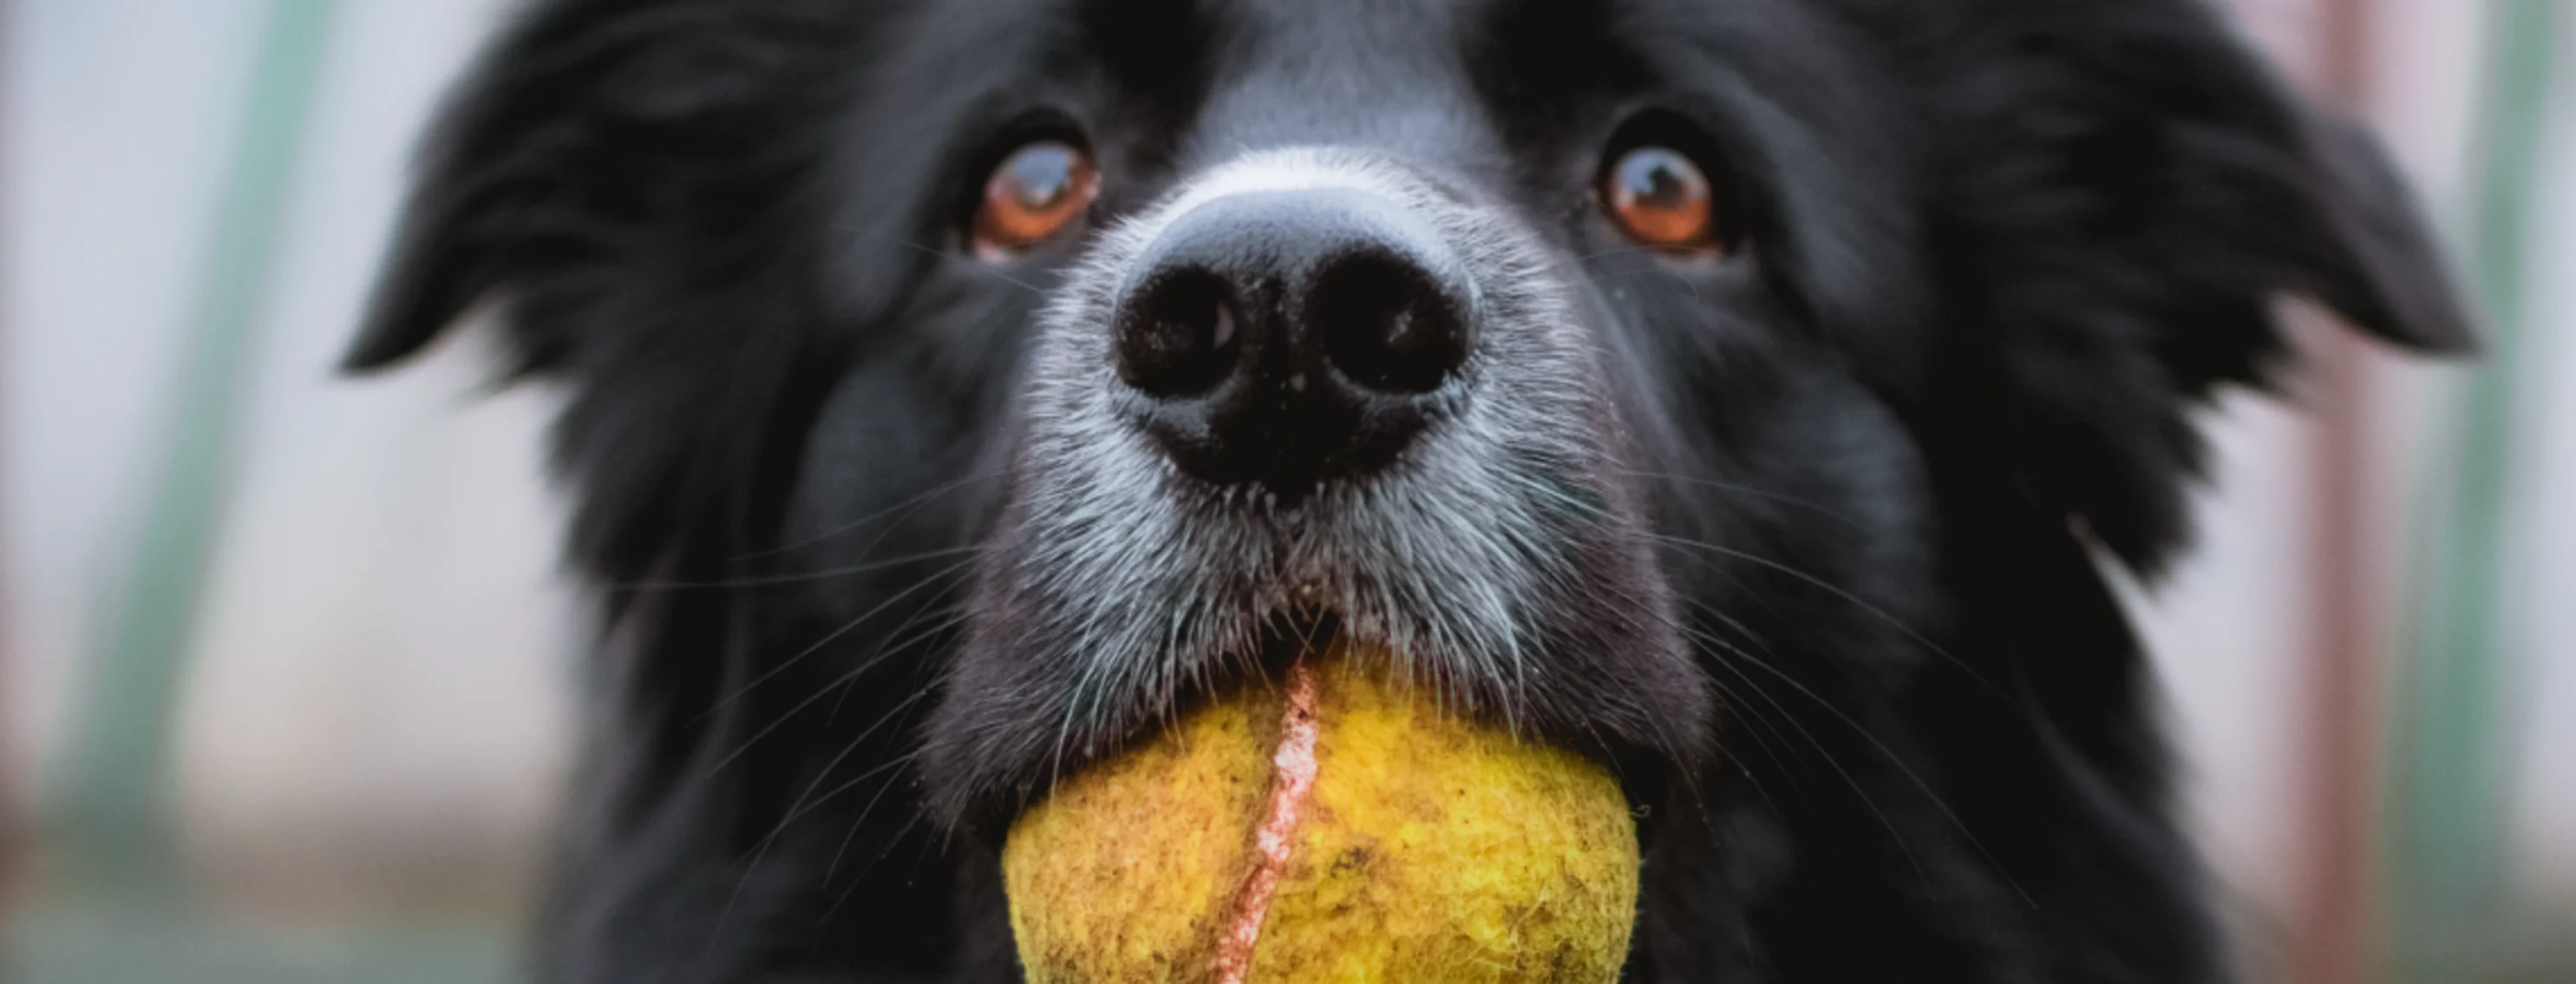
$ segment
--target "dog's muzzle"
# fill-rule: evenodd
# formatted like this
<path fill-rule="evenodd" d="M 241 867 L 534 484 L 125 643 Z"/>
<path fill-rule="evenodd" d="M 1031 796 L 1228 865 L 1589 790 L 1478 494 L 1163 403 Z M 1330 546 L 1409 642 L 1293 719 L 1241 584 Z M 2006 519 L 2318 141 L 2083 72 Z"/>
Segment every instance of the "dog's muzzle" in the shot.
<path fill-rule="evenodd" d="M 1562 266 L 1515 214 L 1387 158 L 1304 149 L 1256 154 L 1214 168 L 1097 238 L 1046 310 L 1032 360 L 1009 497 L 979 577 L 956 667 L 927 737 L 934 807 L 988 835 L 1002 831 L 1005 878 L 1024 965 L 1035 980 L 1615 980 L 1624 959 L 1639 877 L 1640 834 L 1629 810 L 1696 757 L 1710 710 L 1640 524 L 1598 350 Z"/>

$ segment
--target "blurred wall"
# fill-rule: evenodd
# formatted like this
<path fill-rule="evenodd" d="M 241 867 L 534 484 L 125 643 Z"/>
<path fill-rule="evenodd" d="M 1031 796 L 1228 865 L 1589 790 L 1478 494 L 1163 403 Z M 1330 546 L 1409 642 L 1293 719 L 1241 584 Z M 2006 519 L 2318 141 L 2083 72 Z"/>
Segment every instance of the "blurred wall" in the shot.
<path fill-rule="evenodd" d="M 2522 738 L 2511 745 L 2516 786 L 2512 812 L 2515 842 L 2525 848 L 2532 863 L 2514 868 L 2518 888 L 2529 896 L 2553 898 L 2563 911 L 2576 911 L 2576 110 L 2576 73 L 2563 56 L 2542 163 L 2543 184 L 2534 210 L 2540 233 L 2532 260 L 2534 318 L 2530 328 L 2532 376 L 2542 383 L 2530 392 L 2519 417 L 2532 425 L 2515 450 L 2526 474 L 2513 504 L 2526 535 L 2516 545 L 2509 579 L 2515 586 L 2510 629 L 2517 674 L 2507 703 L 2508 731 Z M 2576 30 L 2559 38 L 2560 52 L 2576 52 Z"/>
<path fill-rule="evenodd" d="M 218 889 L 303 914 L 365 916 L 347 901 L 457 882 L 461 891 L 519 893 L 565 762 L 572 596 L 554 575 L 555 517 L 539 478 L 537 446 L 548 399 L 536 389 L 484 397 L 478 358 L 452 345 L 424 365 L 378 381 L 348 381 L 332 372 L 388 233 L 408 154 L 435 99 L 500 11 L 495 2 L 371 0 L 338 4 L 259 325 L 241 447 L 180 713 L 183 834 Z M 152 475 L 182 332 L 189 331 L 264 0 L 35 0 L 12 5 L 5 233 L 7 420 L 6 561 L 16 596 L 5 718 L 15 776 L 39 775 L 59 761 L 85 658 L 98 650 Z"/>

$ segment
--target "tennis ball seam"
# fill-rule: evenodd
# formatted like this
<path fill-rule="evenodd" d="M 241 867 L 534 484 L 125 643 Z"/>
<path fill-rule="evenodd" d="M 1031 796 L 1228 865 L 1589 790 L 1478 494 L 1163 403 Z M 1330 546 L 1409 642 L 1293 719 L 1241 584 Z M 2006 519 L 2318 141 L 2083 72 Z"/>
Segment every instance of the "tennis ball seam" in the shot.
<path fill-rule="evenodd" d="M 1295 834 L 1307 816 L 1318 771 L 1316 752 L 1319 737 L 1318 688 L 1313 672 L 1302 660 L 1290 669 L 1279 742 L 1272 756 L 1273 781 L 1267 808 L 1254 832 L 1255 865 L 1238 896 L 1215 962 L 1217 984 L 1244 984 L 1264 921 L 1295 848 Z"/>

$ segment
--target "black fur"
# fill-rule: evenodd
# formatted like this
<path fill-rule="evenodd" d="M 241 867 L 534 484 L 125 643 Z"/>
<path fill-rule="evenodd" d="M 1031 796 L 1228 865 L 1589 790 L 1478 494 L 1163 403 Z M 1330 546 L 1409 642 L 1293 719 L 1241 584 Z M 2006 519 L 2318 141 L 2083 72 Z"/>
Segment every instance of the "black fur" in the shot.
<path fill-rule="evenodd" d="M 560 380 L 569 394 L 554 452 L 575 507 L 569 551 L 606 600 L 598 666 L 603 703 L 540 946 L 542 975 L 558 981 L 1015 979 L 985 812 L 1021 802 L 1034 760 L 939 756 L 991 695 L 948 684 L 1015 536 L 1019 426 L 1038 309 L 1092 242 L 1076 238 L 1004 267 L 970 259 L 956 233 L 990 164 L 1033 126 L 1079 126 L 1107 176 L 1096 229 L 1242 150 L 1293 144 L 1349 145 L 1422 167 L 1511 213 L 1548 248 L 1604 358 L 1598 411 L 1620 427 L 1611 505 L 1643 539 L 1635 584 L 1690 641 L 1686 674 L 1717 701 L 1651 703 L 1683 740 L 1602 749 L 1678 773 L 1636 793 L 1655 818 L 1631 981 L 2200 981 L 2226 977 L 2201 874 L 2171 818 L 2138 646 L 2094 565 L 2093 545 L 2150 576 L 2188 539 L 2183 490 L 2205 459 L 2189 413 L 2223 384 L 2262 384 L 2286 356 L 2272 301 L 2304 293 L 2386 340 L 2437 352 L 2470 338 L 2406 194 L 2366 137 L 2290 97 L 2212 12 L 2192 0 L 1501 0 L 1462 4 L 1231 0 L 542 0 L 489 51 L 447 108 L 351 367 L 396 363 L 479 304 L 495 304 L 518 373 Z M 1681 269 L 1621 244 L 1591 203 L 1591 180 L 1613 131 L 1643 111 L 1703 134 L 1743 189 L 1753 246 L 1724 266 Z M 1661 663 L 1569 662 L 1547 687 L 1613 690 Z M 1579 737 L 1588 710 L 1548 733 Z"/>

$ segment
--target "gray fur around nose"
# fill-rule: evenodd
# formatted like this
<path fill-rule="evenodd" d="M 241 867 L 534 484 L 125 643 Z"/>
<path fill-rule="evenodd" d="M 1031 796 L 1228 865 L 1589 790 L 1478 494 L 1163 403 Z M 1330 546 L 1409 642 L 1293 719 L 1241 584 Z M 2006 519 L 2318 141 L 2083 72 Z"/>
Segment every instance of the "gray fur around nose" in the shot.
<path fill-rule="evenodd" d="M 1239 191 L 1208 200 L 1173 218 L 1137 259 L 1125 288 L 1130 291 L 1158 269 L 1179 265 L 1197 266 L 1246 278 L 1289 284 L 1309 279 L 1336 258 L 1363 253 L 1382 253 L 1416 265 L 1432 280 L 1465 299 L 1475 290 L 1465 264 L 1431 224 L 1399 202 L 1369 190 L 1335 187 Z"/>

